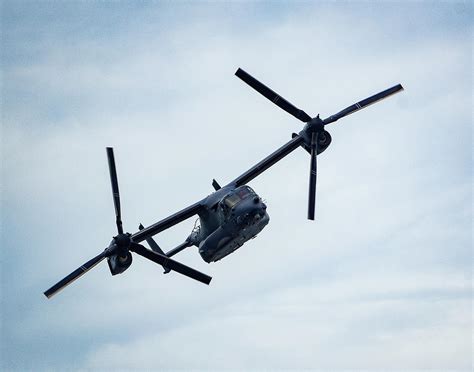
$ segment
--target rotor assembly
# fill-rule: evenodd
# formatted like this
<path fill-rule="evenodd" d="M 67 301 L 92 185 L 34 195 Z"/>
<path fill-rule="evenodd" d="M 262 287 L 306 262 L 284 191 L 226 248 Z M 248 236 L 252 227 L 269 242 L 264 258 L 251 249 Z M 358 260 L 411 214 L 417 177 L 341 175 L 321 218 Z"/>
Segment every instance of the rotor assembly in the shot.
<path fill-rule="evenodd" d="M 303 129 L 298 134 L 293 133 L 292 137 L 297 143 L 300 139 L 300 145 L 306 149 L 310 155 L 310 172 L 309 183 L 308 206 L 308 219 L 314 220 L 315 214 L 316 187 L 317 173 L 317 155 L 323 152 L 330 144 L 332 140 L 331 135 L 325 130 L 325 126 L 379 101 L 403 90 L 402 84 L 398 84 L 381 92 L 369 97 L 354 104 L 325 119 L 321 119 L 319 114 L 313 118 L 304 111 L 298 108 L 284 98 L 240 68 L 234 73 L 239 78 L 282 109 L 306 124 Z"/>
<path fill-rule="evenodd" d="M 212 278 L 207 275 L 170 258 L 163 254 L 148 249 L 134 240 L 132 234 L 123 232 L 119 189 L 113 148 L 106 147 L 111 182 L 117 229 L 118 234 L 114 236 L 108 247 L 101 253 L 84 264 L 44 292 L 45 296 L 49 298 L 90 270 L 103 260 L 107 258 L 110 271 L 112 275 L 116 275 L 125 271 L 132 263 L 132 257 L 131 252 L 138 254 L 164 267 L 196 280 L 205 284 L 209 284 Z"/>

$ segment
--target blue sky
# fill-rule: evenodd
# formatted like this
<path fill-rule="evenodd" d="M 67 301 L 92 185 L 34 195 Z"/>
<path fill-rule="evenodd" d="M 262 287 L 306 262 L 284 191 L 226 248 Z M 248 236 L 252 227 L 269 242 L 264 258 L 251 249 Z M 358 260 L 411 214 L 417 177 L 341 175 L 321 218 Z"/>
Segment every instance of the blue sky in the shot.
<path fill-rule="evenodd" d="M 330 369 L 471 369 L 472 357 L 472 7 L 466 2 L 207 2 L 2 2 L 2 260 L 2 361 L 4 370 L 124 369 Z M 49 301 L 41 293 L 56 281 L 104 249 L 115 230 L 104 146 L 115 146 L 125 229 L 134 233 L 139 223 L 152 223 L 212 192 L 212 177 L 225 184 L 289 139 L 292 132 L 300 131 L 300 123 L 264 99 L 232 75 L 241 66 L 309 114 L 327 116 L 359 100 L 400 82 L 406 91 L 330 126 L 333 144 L 318 160 L 317 221 L 305 220 L 309 160 L 305 151 L 297 151 L 249 184 L 267 201 L 271 222 L 259 236 L 222 261 L 207 266 L 193 247 L 179 256 L 180 260 L 214 277 L 209 288 L 172 273 L 163 277 L 160 268 L 137 257 L 129 271 L 112 279 L 104 263 Z M 162 247 L 170 250 L 191 232 L 193 219 L 156 237 Z"/>

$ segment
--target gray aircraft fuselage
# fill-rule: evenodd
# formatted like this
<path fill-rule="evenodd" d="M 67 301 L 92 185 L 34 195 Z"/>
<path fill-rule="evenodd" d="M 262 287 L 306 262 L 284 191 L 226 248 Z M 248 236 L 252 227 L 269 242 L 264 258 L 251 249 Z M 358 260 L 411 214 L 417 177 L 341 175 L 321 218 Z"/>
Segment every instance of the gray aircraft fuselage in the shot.
<path fill-rule="evenodd" d="M 200 221 L 200 225 L 188 238 L 191 243 L 199 248 L 199 252 L 204 261 L 209 262 L 217 261 L 231 253 L 237 249 L 250 239 L 255 237 L 269 222 L 269 216 L 266 210 L 267 207 L 260 197 L 249 187 L 245 185 L 237 187 L 231 185 L 227 185 L 210 195 L 201 202 L 202 209 L 198 212 Z"/>

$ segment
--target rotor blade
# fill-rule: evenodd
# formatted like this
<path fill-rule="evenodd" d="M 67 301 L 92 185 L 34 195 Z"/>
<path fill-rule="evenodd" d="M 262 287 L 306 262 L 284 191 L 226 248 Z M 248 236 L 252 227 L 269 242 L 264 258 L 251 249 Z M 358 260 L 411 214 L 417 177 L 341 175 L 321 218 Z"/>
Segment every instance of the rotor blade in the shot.
<path fill-rule="evenodd" d="M 143 246 L 136 243 L 132 243 L 129 249 L 136 253 L 154 262 L 177 272 L 181 274 L 201 282 L 205 284 L 209 284 L 212 278 L 209 276 L 172 259 L 160 254 L 147 249 Z"/>
<path fill-rule="evenodd" d="M 314 220 L 315 212 L 316 185 L 317 177 L 317 153 L 318 137 L 318 133 L 312 133 L 311 146 L 311 154 L 310 173 L 309 186 L 308 209 L 308 220 Z"/>
<path fill-rule="evenodd" d="M 90 260 L 60 281 L 44 292 L 44 294 L 47 298 L 51 298 L 55 294 L 87 272 L 95 266 L 105 258 L 107 257 L 107 253 L 105 251 Z"/>
<path fill-rule="evenodd" d="M 165 255 L 166 255 L 153 238 L 149 237 L 145 239 L 148 244 L 152 250 L 160 254 Z M 164 266 L 162 266 L 164 270 L 164 274 L 169 273 L 171 270 L 168 268 Z M 144 227 L 140 222 L 139 229 L 140 231 L 144 229 Z"/>
<path fill-rule="evenodd" d="M 113 148 L 107 146 L 107 153 L 109 169 L 113 195 L 114 204 L 116 217 L 116 223 L 119 235 L 123 233 L 123 230 L 121 217 L 120 198 L 117 175 L 114 156 Z"/>
<path fill-rule="evenodd" d="M 162 250 L 153 238 L 149 237 L 145 239 L 148 244 L 152 250 L 163 255 L 165 255 L 164 251 Z M 140 231 L 144 229 L 144 227 L 140 222 L 139 229 Z"/>
<path fill-rule="evenodd" d="M 298 119 L 304 122 L 309 122 L 312 118 L 302 110 L 299 109 L 285 99 L 250 75 L 250 74 L 239 68 L 236 72 L 235 75 L 241 79 L 268 99 L 281 108 Z"/>
<path fill-rule="evenodd" d="M 350 106 L 339 112 L 323 120 L 323 122 L 325 125 L 336 121 L 341 118 L 351 114 L 359 110 L 377 102 L 390 96 L 404 90 L 401 84 L 398 84 L 381 92 L 374 95 L 356 103 L 354 105 Z"/>

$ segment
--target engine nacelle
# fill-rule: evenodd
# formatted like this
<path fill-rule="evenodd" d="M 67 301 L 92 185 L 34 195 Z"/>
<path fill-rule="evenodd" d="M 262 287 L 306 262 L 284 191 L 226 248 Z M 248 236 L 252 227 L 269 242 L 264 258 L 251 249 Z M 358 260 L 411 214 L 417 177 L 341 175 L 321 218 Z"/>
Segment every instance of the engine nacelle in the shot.
<path fill-rule="evenodd" d="M 107 259 L 110 271 L 112 275 L 115 275 L 123 273 L 132 263 L 132 256 L 130 252 L 127 252 L 126 256 L 125 257 L 121 257 L 118 255 L 113 255 L 109 257 Z"/>
<path fill-rule="evenodd" d="M 317 154 L 319 154 L 325 151 L 329 146 L 331 144 L 332 138 L 329 132 L 328 132 L 324 130 L 318 134 L 318 147 Z M 300 145 L 311 155 L 311 151 L 310 144 L 305 142 Z M 297 135 L 296 133 L 292 133 L 292 138 L 296 137 Z"/>
<path fill-rule="evenodd" d="M 329 146 L 331 144 L 332 138 L 329 132 L 325 131 L 320 132 L 318 136 L 318 154 L 319 154 L 326 150 Z"/>

